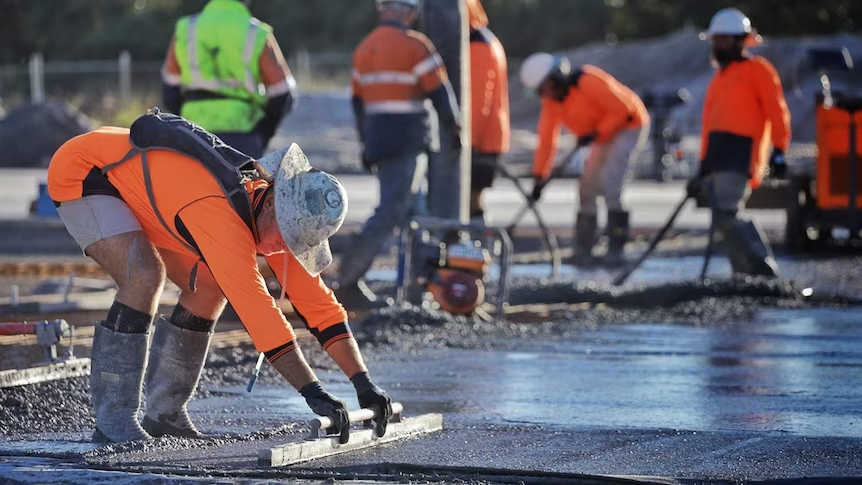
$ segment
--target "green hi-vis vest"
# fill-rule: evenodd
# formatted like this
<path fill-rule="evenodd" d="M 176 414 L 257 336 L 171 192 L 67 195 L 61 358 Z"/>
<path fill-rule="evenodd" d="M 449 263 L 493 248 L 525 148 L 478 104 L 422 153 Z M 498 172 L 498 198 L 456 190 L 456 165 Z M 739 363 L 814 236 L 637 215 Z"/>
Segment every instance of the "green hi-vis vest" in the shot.
<path fill-rule="evenodd" d="M 268 36 L 272 31 L 270 26 L 252 17 L 247 7 L 237 0 L 211 0 L 199 14 L 182 18 L 177 22 L 175 34 L 175 52 L 181 75 L 181 85 L 185 98 L 180 115 L 195 122 L 208 131 L 217 133 L 230 132 L 251 132 L 258 121 L 263 118 L 266 101 L 261 80 L 259 62 Z"/>

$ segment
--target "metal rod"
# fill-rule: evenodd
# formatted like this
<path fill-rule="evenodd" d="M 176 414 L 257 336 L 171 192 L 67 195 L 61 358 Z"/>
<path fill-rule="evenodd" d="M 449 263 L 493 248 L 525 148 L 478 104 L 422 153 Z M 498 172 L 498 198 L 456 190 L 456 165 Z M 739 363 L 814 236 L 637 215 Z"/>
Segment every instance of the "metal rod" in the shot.
<path fill-rule="evenodd" d="M 257 361 L 252 373 L 252 378 L 251 378 L 247 388 L 247 392 L 251 393 L 252 392 L 260 372 L 265 355 L 261 352 L 258 356 Z"/>
<path fill-rule="evenodd" d="M 348 412 L 348 419 L 350 423 L 354 423 L 372 420 L 378 417 L 377 409 L 361 408 L 361 409 Z M 330 418 L 322 416 L 311 421 L 312 432 L 312 436 L 319 436 L 319 430 L 325 430 L 333 427 L 334 423 Z M 403 412 L 403 405 L 398 402 L 392 402 L 392 416 L 399 415 Z"/>

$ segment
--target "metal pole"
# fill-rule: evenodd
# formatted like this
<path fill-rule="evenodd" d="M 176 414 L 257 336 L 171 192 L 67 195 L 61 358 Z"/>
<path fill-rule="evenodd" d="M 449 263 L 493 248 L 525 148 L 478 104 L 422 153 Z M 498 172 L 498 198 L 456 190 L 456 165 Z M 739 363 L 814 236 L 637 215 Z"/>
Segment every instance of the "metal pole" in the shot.
<path fill-rule="evenodd" d="M 45 101 L 44 78 L 44 60 L 41 53 L 36 53 L 31 56 L 29 67 L 31 94 L 31 103 L 40 103 Z"/>
<path fill-rule="evenodd" d="M 470 146 L 470 80 L 469 57 L 469 32 L 465 0 L 424 0 L 423 5 L 423 15 L 424 31 L 436 48 L 442 58 L 461 110 L 461 143 L 464 148 L 459 151 L 454 148 L 451 134 L 441 129 L 440 136 L 440 153 L 432 155 L 435 159 L 430 162 L 428 174 L 429 182 L 429 210 L 432 216 L 458 220 L 465 224 L 469 219 L 469 199 L 471 155 Z"/>
<path fill-rule="evenodd" d="M 130 53 L 125 50 L 121 52 L 118 61 L 119 83 L 119 95 L 121 102 L 125 103 L 131 99 L 131 85 L 132 81 L 131 72 L 131 67 L 132 61 Z"/>

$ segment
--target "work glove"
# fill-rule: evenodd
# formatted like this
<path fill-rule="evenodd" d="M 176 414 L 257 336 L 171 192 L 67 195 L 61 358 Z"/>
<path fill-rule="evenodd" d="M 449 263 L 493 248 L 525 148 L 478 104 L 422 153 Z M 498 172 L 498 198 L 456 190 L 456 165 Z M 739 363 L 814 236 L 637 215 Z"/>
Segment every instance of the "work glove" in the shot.
<path fill-rule="evenodd" d="M 306 385 L 300 390 L 300 394 L 305 398 L 308 405 L 313 412 L 321 416 L 327 417 L 332 420 L 336 434 L 339 434 L 339 443 L 344 444 L 348 442 L 350 431 L 350 425 L 347 407 L 345 403 L 324 390 L 319 381 L 315 381 Z"/>
<path fill-rule="evenodd" d="M 769 173 L 772 178 L 782 179 L 786 177 L 787 167 L 785 157 L 783 150 L 776 148 L 774 148 L 769 160 Z"/>
<path fill-rule="evenodd" d="M 370 379 L 368 372 L 360 372 L 350 379 L 356 389 L 359 407 L 375 410 L 378 417 L 374 420 L 375 428 L 375 432 L 378 437 L 384 436 L 388 422 L 392 414 L 391 398 L 378 386 Z"/>
<path fill-rule="evenodd" d="M 534 183 L 531 195 L 532 202 L 537 202 L 541 197 L 543 190 L 549 181 L 539 176 L 535 176 Z"/>
<path fill-rule="evenodd" d="M 702 193 L 704 184 L 704 179 L 702 175 L 698 174 L 698 175 L 691 179 L 689 181 L 686 186 L 686 192 L 688 197 L 691 198 L 698 199 Z"/>
<path fill-rule="evenodd" d="M 598 135 L 596 132 L 592 132 L 586 135 L 585 135 L 578 138 L 577 143 L 578 147 L 581 148 L 591 145 L 594 142 Z"/>

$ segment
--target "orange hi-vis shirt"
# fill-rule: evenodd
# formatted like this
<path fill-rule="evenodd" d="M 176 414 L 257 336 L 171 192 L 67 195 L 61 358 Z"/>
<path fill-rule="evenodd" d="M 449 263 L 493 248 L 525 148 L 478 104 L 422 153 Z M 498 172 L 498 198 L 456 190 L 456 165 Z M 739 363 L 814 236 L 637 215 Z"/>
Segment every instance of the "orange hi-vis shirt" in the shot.
<path fill-rule="evenodd" d="M 424 113 L 424 100 L 427 94 L 439 89 L 448 79 L 442 59 L 437 53 L 429 39 L 420 33 L 392 23 L 384 22 L 369 34 L 355 49 L 353 59 L 352 93 L 363 101 L 365 114 L 388 113 Z"/>
<path fill-rule="evenodd" d="M 471 136 L 473 150 L 479 153 L 496 154 L 507 153 L 510 147 L 511 134 L 508 89 L 508 75 L 506 55 L 502 45 L 495 35 L 484 26 L 471 31 L 470 42 L 471 92 L 472 105 Z"/>
<path fill-rule="evenodd" d="M 786 152 L 791 138 L 791 120 L 778 73 L 769 61 L 762 57 L 755 56 L 745 60 L 733 62 L 716 72 L 707 89 L 702 120 L 701 158 L 707 170 L 732 170 L 747 171 L 750 177 L 750 186 L 754 188 L 760 185 L 767 166 L 770 145 Z"/>
<path fill-rule="evenodd" d="M 171 251 L 197 259 L 197 255 L 184 244 L 176 231 L 176 223 L 180 219 L 200 251 L 203 260 L 227 299 L 235 309 L 258 350 L 264 352 L 288 345 L 295 340 L 293 329 L 270 294 L 258 267 L 256 245 L 253 234 L 227 200 L 218 182 L 200 162 L 175 152 L 163 150 L 149 150 L 147 154 L 153 197 L 164 220 L 172 228 L 171 233 L 161 224 L 148 196 L 140 154 L 107 172 L 107 181 L 119 194 L 137 218 L 150 241 L 158 248 Z M 105 182 L 100 170 L 105 166 L 121 160 L 131 148 L 128 128 L 105 127 L 76 137 L 61 146 L 52 159 L 48 171 L 48 191 L 54 201 L 62 203 L 95 193 L 87 187 Z M 320 334 L 326 329 L 348 322 L 346 313 L 319 276 L 312 277 L 289 253 L 266 257 L 267 262 L 283 286 L 291 302 L 313 333 Z M 247 184 L 250 192 L 264 181 Z"/>
<path fill-rule="evenodd" d="M 548 178 L 553 167 L 553 157 L 556 152 L 561 125 L 565 125 L 572 133 L 580 137 L 596 132 L 596 143 L 607 143 L 623 129 L 639 128 L 649 123 L 650 119 L 646 108 L 640 98 L 632 91 L 600 68 L 589 65 L 583 65 L 577 83 L 570 87 L 568 95 L 562 103 L 548 98 L 542 98 L 541 111 L 537 128 L 538 144 L 534 155 L 533 174 L 542 178 Z"/>

